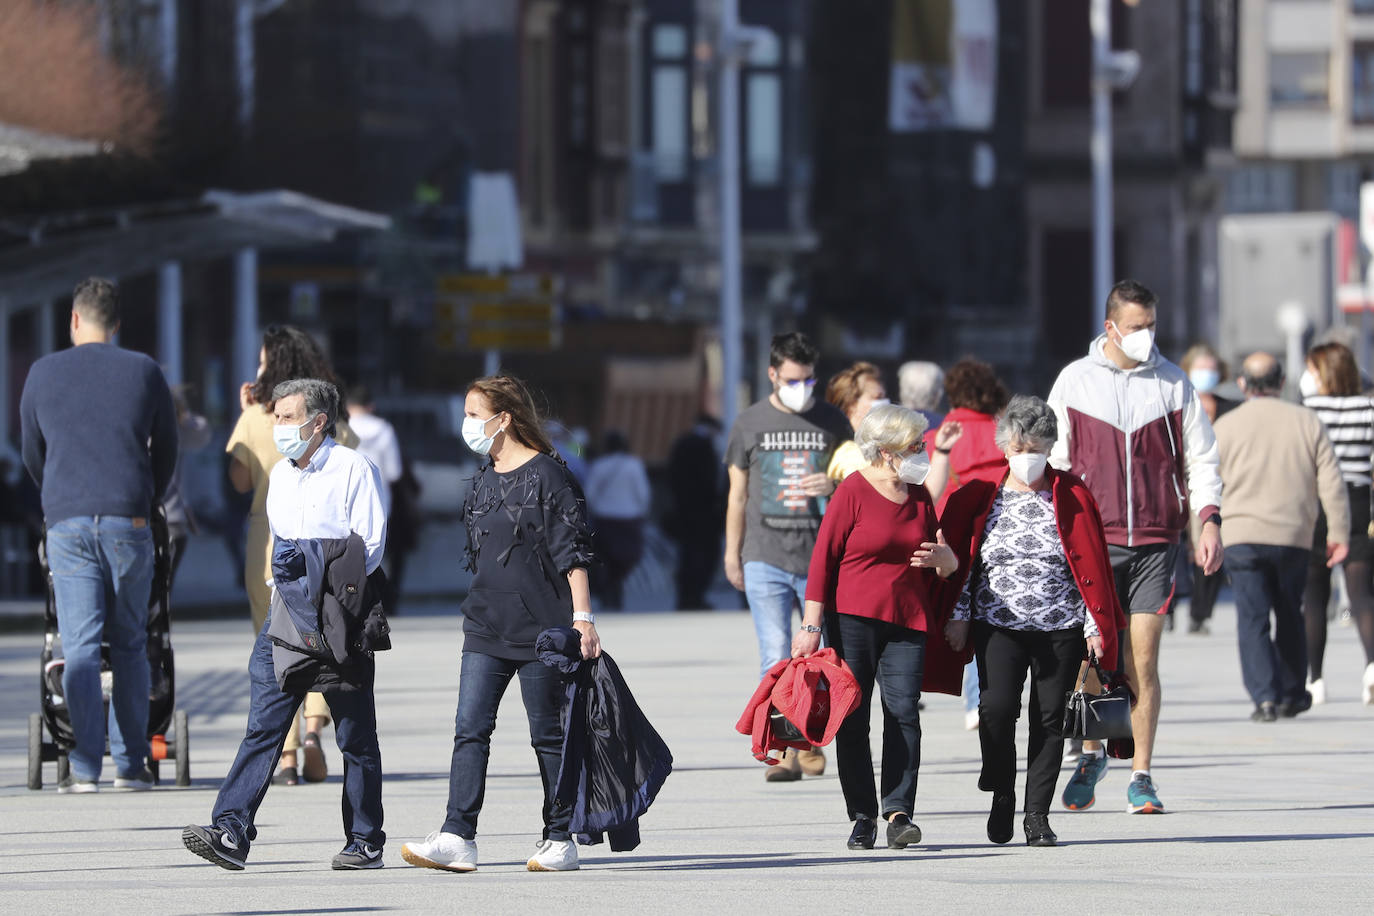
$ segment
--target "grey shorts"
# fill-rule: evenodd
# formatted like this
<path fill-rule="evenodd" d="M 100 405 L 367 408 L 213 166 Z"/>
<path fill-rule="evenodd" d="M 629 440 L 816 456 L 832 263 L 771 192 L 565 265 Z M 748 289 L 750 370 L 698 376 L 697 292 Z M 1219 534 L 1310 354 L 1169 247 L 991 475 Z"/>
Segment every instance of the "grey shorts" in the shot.
<path fill-rule="evenodd" d="M 1133 548 L 1109 545 L 1109 555 L 1113 568 L 1118 596 L 1123 609 L 1129 614 L 1165 614 L 1174 593 L 1176 565 L 1180 544 L 1152 544 Z"/>

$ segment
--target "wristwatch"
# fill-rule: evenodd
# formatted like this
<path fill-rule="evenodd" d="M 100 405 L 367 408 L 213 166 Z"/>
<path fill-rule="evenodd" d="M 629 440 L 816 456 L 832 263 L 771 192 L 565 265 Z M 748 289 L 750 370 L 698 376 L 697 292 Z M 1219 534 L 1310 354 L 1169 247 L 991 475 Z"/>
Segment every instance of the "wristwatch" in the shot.
<path fill-rule="evenodd" d="M 821 626 L 804 624 L 800 627 L 802 631 L 810 633 L 818 633 L 822 632 Z"/>
<path fill-rule="evenodd" d="M 1203 525 L 1211 521 L 1219 527 L 1222 525 L 1222 518 L 1219 512 L 1214 511 L 1202 520 Z"/>
<path fill-rule="evenodd" d="M 595 615 L 589 612 L 574 612 L 573 617 L 574 622 L 585 622 L 591 624 L 595 624 Z"/>

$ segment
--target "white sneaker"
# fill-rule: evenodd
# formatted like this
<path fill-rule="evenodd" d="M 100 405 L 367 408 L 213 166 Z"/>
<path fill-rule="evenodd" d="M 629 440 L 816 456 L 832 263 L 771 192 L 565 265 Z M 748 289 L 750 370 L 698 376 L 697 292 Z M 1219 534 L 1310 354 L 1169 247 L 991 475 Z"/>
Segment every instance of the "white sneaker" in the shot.
<path fill-rule="evenodd" d="M 576 844 L 570 840 L 558 841 L 544 840 L 539 843 L 539 851 L 527 863 L 527 870 L 533 872 L 547 872 L 570 871 L 580 869 Z"/>
<path fill-rule="evenodd" d="M 1306 688 L 1311 695 L 1313 705 L 1321 705 L 1327 703 L 1327 694 L 1324 679 L 1319 679 L 1309 683 Z"/>
<path fill-rule="evenodd" d="M 1374 706 L 1374 662 L 1371 662 L 1366 668 L 1363 675 L 1362 682 L 1363 689 L 1362 694 L 1363 704 L 1369 706 Z"/>
<path fill-rule="evenodd" d="M 403 860 L 414 866 L 438 869 L 464 873 L 476 870 L 478 862 L 477 842 L 450 833 L 434 831 L 421 842 L 403 844 L 401 852 Z"/>
<path fill-rule="evenodd" d="M 965 713 L 964 725 L 966 730 L 975 731 L 979 729 L 980 720 L 979 711 L 975 709 Z"/>

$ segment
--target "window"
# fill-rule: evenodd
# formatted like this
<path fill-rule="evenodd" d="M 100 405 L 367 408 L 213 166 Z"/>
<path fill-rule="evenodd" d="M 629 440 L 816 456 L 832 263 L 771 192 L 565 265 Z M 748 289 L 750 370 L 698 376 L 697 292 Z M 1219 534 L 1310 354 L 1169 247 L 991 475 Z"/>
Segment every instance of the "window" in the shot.
<path fill-rule="evenodd" d="M 1329 54 L 1322 52 L 1283 52 L 1270 54 L 1270 103 L 1275 107 L 1285 108 L 1298 107 L 1327 107 L 1329 102 L 1329 80 L 1330 63 Z"/>
<path fill-rule="evenodd" d="M 1354 46 L 1351 62 L 1352 83 L 1351 92 L 1351 121 L 1356 124 L 1374 124 L 1374 43 L 1358 43 Z"/>
<path fill-rule="evenodd" d="M 1351 5 L 1352 12 L 1359 14 L 1363 14 L 1374 13 L 1374 0 L 1352 0 Z"/>
<path fill-rule="evenodd" d="M 682 24 L 655 24 L 651 30 L 650 49 L 651 145 L 658 180 L 665 182 L 682 182 L 687 179 L 689 167 L 689 39 L 687 27 Z"/>
<path fill-rule="evenodd" d="M 761 37 L 751 45 L 742 72 L 744 103 L 742 114 L 745 119 L 744 140 L 744 176 L 747 184 L 764 187 L 776 186 L 782 184 L 783 129 L 782 45 L 776 33 L 769 29 L 759 27 Z"/>

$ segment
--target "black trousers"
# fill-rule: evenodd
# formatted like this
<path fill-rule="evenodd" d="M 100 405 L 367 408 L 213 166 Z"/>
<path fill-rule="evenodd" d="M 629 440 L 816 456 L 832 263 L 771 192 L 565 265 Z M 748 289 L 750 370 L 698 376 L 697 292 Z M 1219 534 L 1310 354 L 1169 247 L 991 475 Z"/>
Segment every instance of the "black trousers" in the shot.
<path fill-rule="evenodd" d="M 824 619 L 828 643 L 851 669 L 862 691 L 861 703 L 838 730 L 835 743 L 839 778 L 850 820 L 861 814 L 875 819 L 896 812 L 913 815 L 920 760 L 921 730 L 919 706 L 927 633 L 873 619 L 831 612 Z M 873 759 L 870 741 L 870 712 L 875 681 L 880 688 L 883 713 L 882 759 L 879 790 L 875 791 Z"/>
<path fill-rule="evenodd" d="M 1049 813 L 1063 752 L 1062 726 L 1067 692 L 1073 690 L 1084 654 L 1084 639 L 1081 627 L 1055 631 L 1021 631 L 1002 628 L 980 621 L 973 621 L 972 630 L 980 684 L 979 733 L 983 762 L 978 785 L 981 790 L 999 793 L 1014 792 L 1017 765 L 1016 724 L 1020 714 L 1021 698 L 1028 670 L 1032 679 L 1032 698 L 1024 808 L 1026 812 Z"/>

